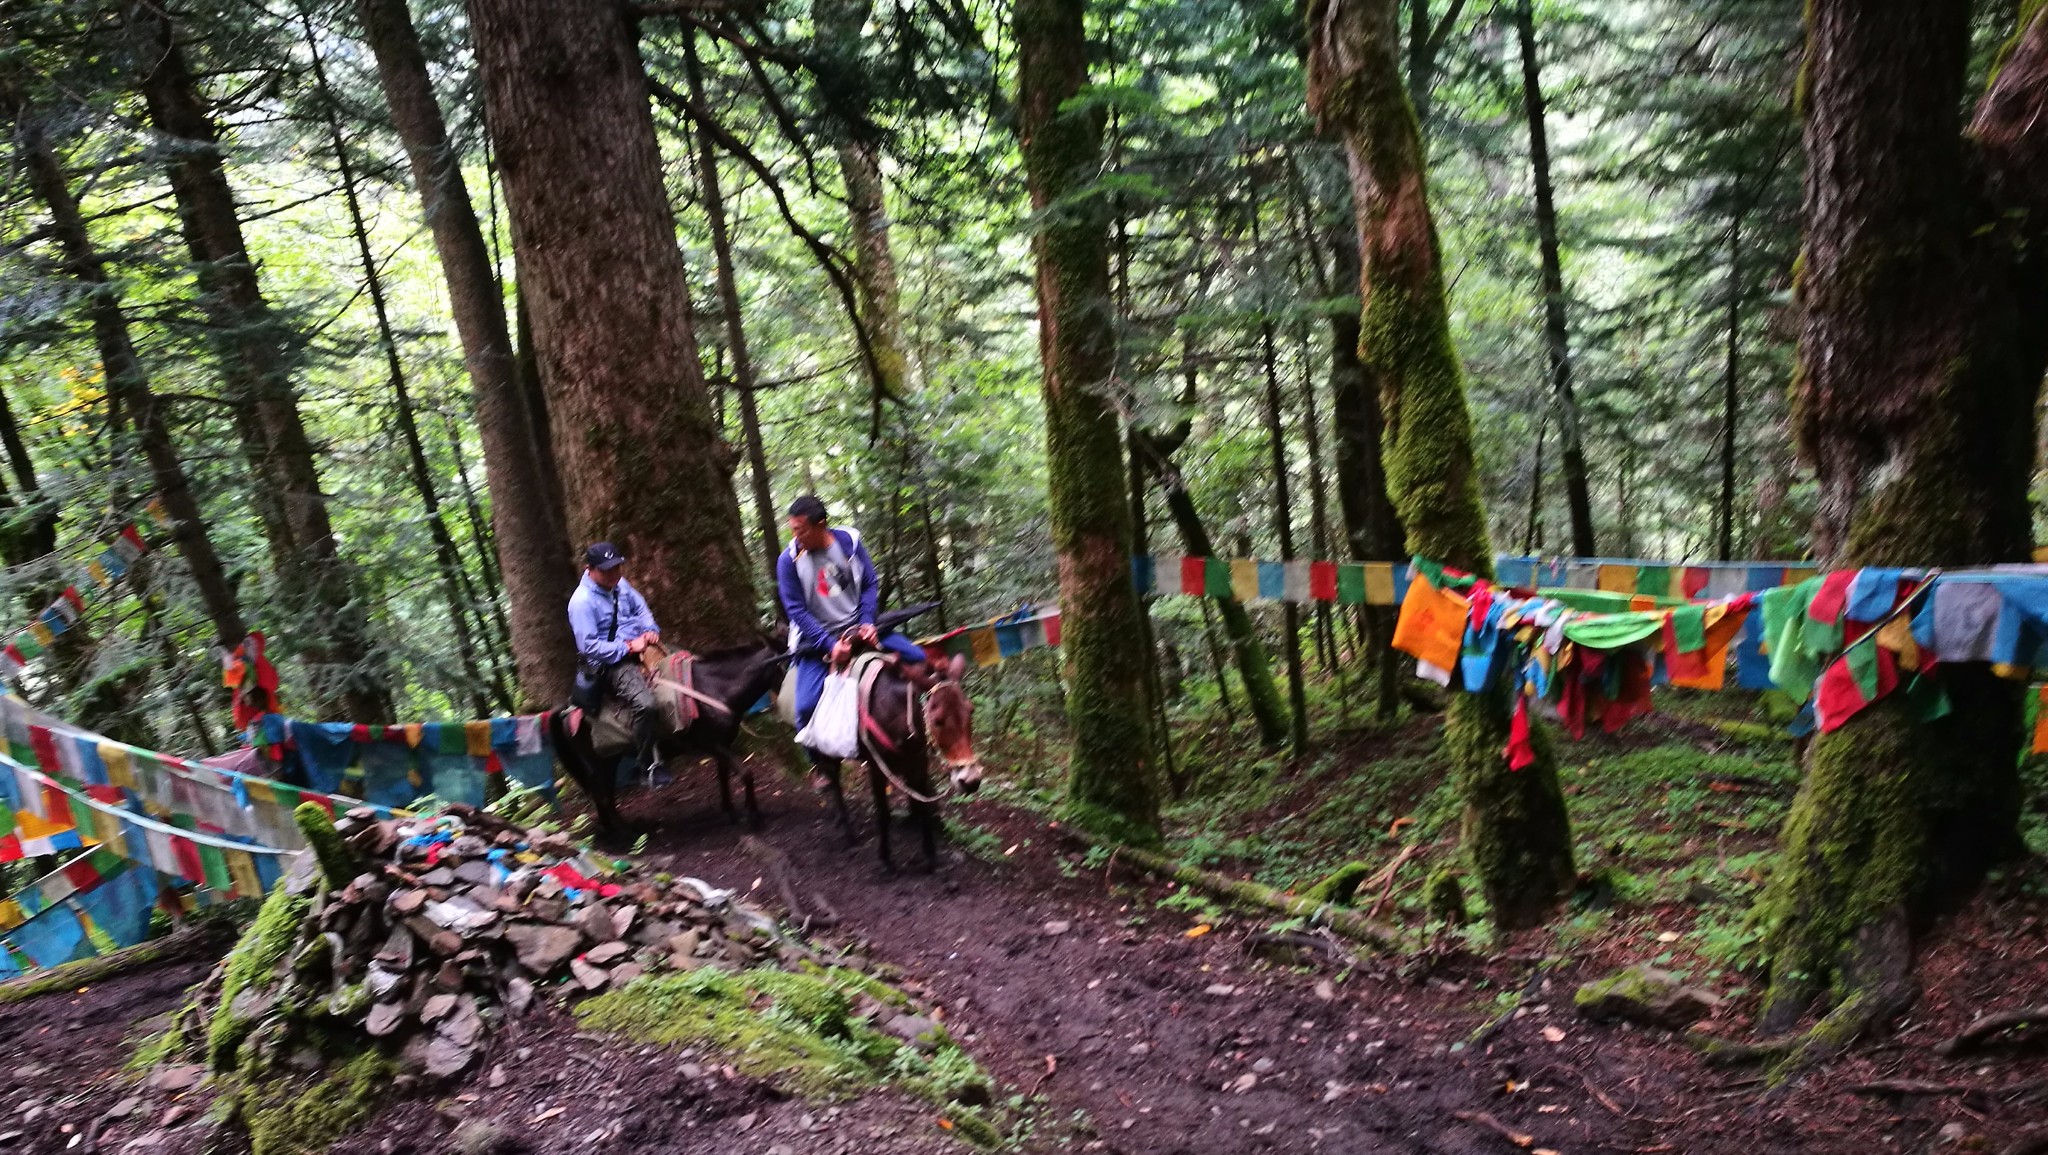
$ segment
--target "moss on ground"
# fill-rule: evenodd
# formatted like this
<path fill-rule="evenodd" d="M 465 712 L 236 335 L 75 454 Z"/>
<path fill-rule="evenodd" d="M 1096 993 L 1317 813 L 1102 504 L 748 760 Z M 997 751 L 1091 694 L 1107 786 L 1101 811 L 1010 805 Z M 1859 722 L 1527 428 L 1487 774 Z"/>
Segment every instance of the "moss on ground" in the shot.
<path fill-rule="evenodd" d="M 859 973 L 826 967 L 802 974 L 762 968 L 737 973 L 708 970 L 644 978 L 584 1002 L 574 1012 L 586 1027 L 648 1043 L 702 1047 L 722 1054 L 738 1069 L 810 1098 L 838 1098 L 893 1084 L 938 1106 L 956 1133 L 978 1146 L 993 1147 L 1003 1143 L 1003 1128 L 980 1108 L 963 1105 L 963 1100 L 986 1099 L 992 1087 L 985 1073 L 938 1027 L 928 1033 L 929 1052 L 878 1030 L 854 1013 L 851 996 L 867 994 L 891 1005 L 904 1006 L 904 996 Z"/>
<path fill-rule="evenodd" d="M 252 1155 L 317 1155 L 369 1114 L 399 1069 L 395 1062 L 374 1049 L 361 1052 L 323 1078 L 270 1084 L 260 1094 L 251 1083 L 242 1083 L 234 1090 L 235 1110 L 247 1130 Z"/>

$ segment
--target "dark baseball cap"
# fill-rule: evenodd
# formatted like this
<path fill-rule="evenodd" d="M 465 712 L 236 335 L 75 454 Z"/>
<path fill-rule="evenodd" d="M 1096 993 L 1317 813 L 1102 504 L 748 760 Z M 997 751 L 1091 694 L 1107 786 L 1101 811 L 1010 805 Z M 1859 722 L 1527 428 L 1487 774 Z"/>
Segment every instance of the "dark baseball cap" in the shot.
<path fill-rule="evenodd" d="M 585 556 L 585 566 L 602 571 L 608 571 L 626 563 L 626 558 L 611 542 L 597 542 L 587 548 Z"/>

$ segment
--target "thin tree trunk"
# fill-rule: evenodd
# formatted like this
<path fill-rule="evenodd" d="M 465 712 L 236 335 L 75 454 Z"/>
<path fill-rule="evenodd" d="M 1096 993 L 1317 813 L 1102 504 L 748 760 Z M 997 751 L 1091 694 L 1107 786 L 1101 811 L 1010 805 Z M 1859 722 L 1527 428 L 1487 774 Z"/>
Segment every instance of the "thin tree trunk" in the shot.
<path fill-rule="evenodd" d="M 1076 821 L 1104 835 L 1142 843 L 1158 839 L 1159 775 L 1152 743 L 1145 656 L 1129 641 L 1138 635 L 1141 610 L 1130 576 L 1131 515 L 1122 494 L 1123 469 L 1117 416 L 1104 394 L 1114 368 L 1114 332 L 1108 287 L 1107 206 L 1102 197 L 1071 197 L 1095 178 L 1102 159 L 1101 112 L 1070 104 L 1086 83 L 1085 0 L 1019 0 L 1013 10 L 1018 58 L 1020 135 L 1033 210 L 1044 215 L 1034 237 L 1046 421 L 1051 532 L 1059 567 L 1069 725 L 1073 744 L 1069 767 L 1069 810 Z"/>
<path fill-rule="evenodd" d="M 1723 561 L 1731 561 L 1734 554 L 1735 488 L 1738 417 L 1739 413 L 1740 255 L 1741 216 L 1737 215 L 1731 222 L 1729 236 L 1726 357 L 1724 374 L 1718 557 Z"/>
<path fill-rule="evenodd" d="M 33 511 L 24 529 L 6 536 L 7 564 L 16 565 L 50 554 L 56 547 L 57 517 L 43 496 L 33 462 L 24 443 L 4 392 L 0 392 L 0 445 L 4 445 L 11 468 L 23 492 L 18 504 L 11 494 L 5 495 L 5 506 L 25 507 Z M 4 494 L 4 486 L 0 486 L 0 494 Z"/>
<path fill-rule="evenodd" d="M 1272 323 L 1268 320 L 1260 325 L 1260 348 L 1265 377 L 1265 411 L 1273 479 L 1274 525 L 1283 560 L 1294 561 L 1294 542 L 1288 465 L 1284 433 L 1281 390 Z M 1291 756 L 1298 758 L 1305 754 L 1308 739 L 1306 698 L 1302 667 L 1299 606 L 1291 600 L 1283 600 L 1282 612 L 1290 710 L 1289 744 Z"/>
<path fill-rule="evenodd" d="M 1531 0 L 1519 0 L 1515 17 L 1520 50 L 1523 95 L 1533 173 L 1545 320 L 1545 337 L 1550 369 L 1552 399 L 1559 418 L 1561 464 L 1565 477 L 1574 555 L 1582 557 L 1597 556 L 1588 477 L 1573 386 L 1561 260 L 1544 107 L 1537 60 Z"/>
<path fill-rule="evenodd" d="M 361 208 L 356 178 L 310 16 L 301 8 L 299 13 L 322 114 L 336 162 L 341 185 L 393 395 L 398 428 L 406 451 L 410 478 L 422 504 L 437 563 L 438 579 L 455 637 L 457 654 L 477 717 L 488 716 L 491 711 L 478 651 L 459 586 L 462 562 L 449 531 L 415 423 L 412 404 L 380 274 Z"/>
<path fill-rule="evenodd" d="M 1297 329 L 1297 351 L 1302 373 L 1300 389 L 1311 501 L 1311 528 L 1313 556 L 1320 560 L 1333 560 L 1337 557 L 1328 522 L 1320 422 L 1312 370 L 1307 322 L 1303 321 Z M 1314 635 L 1320 664 L 1326 675 L 1336 670 L 1335 642 L 1329 605 L 1318 601 L 1315 607 Z"/>
<path fill-rule="evenodd" d="M 717 285 L 732 359 L 734 389 L 738 399 L 755 516 L 767 575 L 774 574 L 781 546 L 755 393 L 756 378 L 746 338 L 714 142 L 709 129 L 700 125 L 696 134 L 696 168 L 701 195 L 708 220 L 716 264 Z M 692 102 L 706 108 L 694 28 L 684 30 L 686 75 Z"/>
<path fill-rule="evenodd" d="M 752 553 L 745 545 L 732 480 L 734 457 L 713 420 L 697 350 L 686 269 L 675 235 L 635 32 L 620 7 L 604 0 L 471 0 L 471 25 L 511 216 L 522 290 L 529 309 L 573 537 L 615 541 L 634 560 L 633 577 L 673 644 L 706 651 L 757 639 Z"/>
<path fill-rule="evenodd" d="M 1809 6 L 1804 108 L 1807 157 L 1796 430 L 1819 487 L 1814 543 L 1829 566 L 1972 566 L 2027 560 L 2032 532 L 2028 493 L 2035 453 L 2036 408 L 2048 353 L 2048 274 L 2037 256 L 2048 237 L 2048 18 L 2030 8 L 1965 134 L 1957 126 L 1970 53 L 1971 6 L 1964 0 L 1913 0 L 1889 6 L 1880 20 L 1858 5 L 1829 0 Z M 2022 687 L 1975 663 L 1943 664 L 1942 679 L 1953 707 L 1943 718 L 1922 722 L 1900 694 L 1870 706 L 1812 741 L 1801 789 L 1786 820 L 1782 855 L 1758 908 L 1772 974 L 1762 1027 L 1790 1026 L 1825 989 L 1837 1005 L 1810 1038 L 1807 1054 L 1839 1047 L 1910 1000 L 1911 942 L 1933 919 L 1972 894 L 1995 861 L 2023 853 L 2017 768 Z"/>
<path fill-rule="evenodd" d="M 1203 619 L 1203 637 L 1209 657 L 1221 707 L 1224 713 L 1226 725 L 1234 728 L 1236 721 L 1236 711 L 1230 692 L 1221 647 L 1216 640 L 1214 623 L 1208 599 L 1198 599 Z"/>
<path fill-rule="evenodd" d="M 550 450 L 537 434 L 519 374 L 494 261 L 481 232 L 405 0 L 357 0 L 358 20 L 376 57 L 382 90 L 403 144 L 437 250 L 470 380 L 488 487 L 492 496 L 490 538 L 508 590 L 510 643 L 525 704 L 547 707 L 567 700 L 575 651 L 562 608 L 576 580 L 571 549 L 550 484 Z"/>
<path fill-rule="evenodd" d="M 367 616 L 354 598 L 352 569 L 340 553 L 291 380 L 294 334 L 269 308 L 247 250 L 214 125 L 165 11 L 140 0 L 128 9 L 142 59 L 150 65 L 139 83 L 153 126 L 172 143 L 168 171 L 184 234 L 196 268 L 199 298 L 246 445 L 259 451 L 254 498 L 271 537 L 272 553 L 296 611 L 308 614 L 299 649 L 311 675 L 313 707 L 368 724 L 390 720 L 391 703 L 383 661 L 369 645 Z"/>
<path fill-rule="evenodd" d="M 1530 487 L 1523 543 L 1523 553 L 1530 556 L 1541 552 L 1544 540 L 1544 528 L 1542 516 L 1542 492 L 1544 473 L 1544 457 L 1548 428 L 1548 412 L 1540 414 L 1530 477 Z"/>
<path fill-rule="evenodd" d="M 40 125 L 28 121 L 17 134 L 18 151 L 32 187 L 51 214 L 53 232 L 68 271 L 82 284 L 107 389 L 133 426 L 150 471 L 156 494 L 173 520 L 172 539 L 188 569 L 220 645 L 233 648 L 247 634 L 234 589 L 214 544 L 170 432 L 166 408 L 155 396 L 132 341 L 125 311 L 95 247 L 68 181 Z"/>
<path fill-rule="evenodd" d="M 1399 79 L 1394 0 L 1312 0 L 1308 10 L 1309 104 L 1321 127 L 1342 134 L 1348 153 L 1362 261 L 1361 361 L 1381 386 L 1388 491 L 1399 510 L 1411 550 L 1422 556 L 1486 576 L 1493 572 L 1461 370 L 1454 350 L 1437 240 L 1425 191 L 1424 161 L 1413 113 Z M 1487 691 L 1454 694 L 1444 740 L 1464 804 L 1463 841 L 1499 929 L 1535 926 L 1555 908 L 1574 882 L 1570 829 L 1546 735 L 1537 728 L 1535 764 L 1515 772 L 1504 757 L 1511 716 L 1510 686 L 1498 685 Z"/>

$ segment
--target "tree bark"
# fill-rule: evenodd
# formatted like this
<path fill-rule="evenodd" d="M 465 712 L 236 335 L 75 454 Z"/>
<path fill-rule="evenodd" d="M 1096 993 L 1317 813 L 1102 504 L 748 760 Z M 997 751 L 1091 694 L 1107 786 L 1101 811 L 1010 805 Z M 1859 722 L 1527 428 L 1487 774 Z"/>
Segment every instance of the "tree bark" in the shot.
<path fill-rule="evenodd" d="M 1107 257 L 1108 210 L 1105 198 L 1072 196 L 1094 179 L 1103 155 L 1100 110 L 1068 106 L 1086 81 L 1085 0 L 1019 0 L 1014 9 L 1021 143 L 1033 211 L 1044 215 L 1033 238 L 1046 421 L 1050 524 L 1060 577 L 1067 710 L 1073 745 L 1069 766 L 1069 811 L 1076 822 L 1123 841 L 1158 841 L 1159 775 L 1151 740 L 1145 655 L 1139 645 L 1141 608 L 1130 575 L 1131 523 L 1123 488 L 1118 420 L 1108 396 L 1115 352 Z"/>
<path fill-rule="evenodd" d="M 440 262 L 471 388 L 491 505 L 491 533 L 509 604 L 510 642 L 525 706 L 557 705 L 568 697 L 575 653 L 563 607 L 576 581 L 573 552 L 547 484 L 549 449 L 536 433 L 522 385 L 494 263 L 484 240 L 405 0 L 357 0 L 357 16 L 376 59 L 382 91 L 408 160 Z"/>
<path fill-rule="evenodd" d="M 1452 344 L 1437 239 L 1428 204 L 1421 141 L 1399 74 L 1394 0 L 1312 0 L 1308 11 L 1310 108 L 1325 131 L 1340 132 L 1346 144 L 1362 259 L 1361 361 L 1381 386 L 1385 425 L 1383 442 L 1389 494 L 1398 510 L 1413 553 L 1482 575 L 1492 574 L 1491 550 L 1478 493 L 1470 421 L 1459 362 Z M 1511 772 L 1503 754 L 1510 722 L 1510 688 L 1504 685 L 1487 692 L 1455 694 L 1444 737 L 1464 804 L 1463 840 L 1497 926 L 1506 930 L 1535 925 L 1552 911 L 1574 882 L 1570 831 L 1546 735 L 1538 728 L 1536 764 Z"/>
<path fill-rule="evenodd" d="M 2048 277 L 2040 258 L 2048 200 L 2048 21 L 2031 8 L 1965 133 L 1957 122 L 1969 59 L 1970 5 L 1964 0 L 1912 0 L 1888 8 L 1881 20 L 1861 6 L 1829 0 L 1807 8 L 1805 238 L 1799 283 L 1800 359 L 1795 381 L 1797 433 L 1821 489 L 1813 539 L 1830 566 L 1901 565 L 1955 567 L 2027 560 L 2031 536 L 2029 500 L 2039 388 L 2048 360 Z M 2018 852 L 2020 687 L 1975 664 L 1950 664 L 1942 673 L 1954 710 L 1924 723 L 1895 695 L 1812 741 L 1805 778 L 1784 828 L 1782 856 L 1759 907 L 1773 974 L 1763 1025 L 1788 1026 L 1823 989 L 1836 1001 L 1838 1030 L 1812 1044 L 1832 1047 L 1911 997 L 1901 981 L 1915 933 L 1974 891 L 1993 862 Z"/>
<path fill-rule="evenodd" d="M 1273 478 L 1274 526 L 1283 560 L 1294 560 L 1294 541 L 1288 465 L 1285 442 L 1281 384 L 1277 364 L 1273 322 L 1265 321 L 1260 326 L 1260 347 L 1265 379 L 1265 413 Z M 1285 600 L 1282 607 L 1289 696 L 1289 743 L 1291 755 L 1297 759 L 1305 753 L 1308 739 L 1306 702 L 1302 666 L 1299 605 Z"/>
<path fill-rule="evenodd" d="M 68 271 L 82 286 L 107 389 L 136 432 L 157 495 L 175 523 L 170 535 L 189 571 L 220 646 L 233 648 L 247 635 L 232 582 L 218 554 L 171 435 L 165 406 L 157 399 L 131 338 L 127 318 L 56 154 L 40 126 L 30 122 L 17 132 L 17 149 L 32 188 L 51 214 L 53 233 Z"/>
<path fill-rule="evenodd" d="M 634 560 L 633 575 L 672 643 L 705 651 L 758 638 L 752 555 L 745 545 L 732 480 L 734 455 L 719 435 L 700 368 L 684 262 L 676 241 L 636 37 L 620 7 L 604 0 L 471 0 L 469 11 L 512 227 L 523 298 L 531 314 L 534 342 L 574 539 L 615 541 Z"/>
<path fill-rule="evenodd" d="M 707 127 L 696 127 L 696 172 L 713 244 L 718 289 L 733 366 L 733 384 L 738 400 L 755 517 L 767 574 L 773 576 L 781 546 L 755 392 L 757 383 L 745 332 L 714 140 Z M 700 107 L 706 107 L 694 29 L 685 29 L 685 63 L 691 100 Z"/>
<path fill-rule="evenodd" d="M 1723 417 L 1720 453 L 1720 483 L 1718 559 L 1725 562 L 1734 559 L 1735 488 L 1738 422 L 1739 415 L 1740 271 L 1741 218 L 1739 214 L 1730 221 L 1729 244 L 1726 347 L 1723 389 Z"/>
<path fill-rule="evenodd" d="M 151 0 L 140 0 L 129 9 L 140 57 L 148 66 L 139 83 L 153 126 L 169 140 L 168 175 L 187 245 L 196 267 L 199 302 L 247 445 L 257 451 L 255 503 L 262 514 L 292 611 L 306 613 L 311 621 L 294 636 L 309 676 L 313 709 L 365 723 L 389 721 L 392 707 L 383 664 L 369 642 L 367 617 L 354 597 L 355 579 L 333 533 L 310 442 L 300 416 L 291 374 L 297 339 L 287 324 L 270 310 L 249 255 L 221 155 L 217 130 L 181 50 L 171 18 Z"/>
<path fill-rule="evenodd" d="M 1551 378 L 1552 401 L 1558 415 L 1561 464 L 1565 477 L 1574 555 L 1582 557 L 1597 556 L 1588 477 L 1573 386 L 1566 308 L 1545 116 L 1545 102 L 1540 83 L 1531 0 L 1521 0 L 1514 12 L 1520 51 L 1523 94 L 1533 175 L 1545 321 L 1545 339 Z"/>

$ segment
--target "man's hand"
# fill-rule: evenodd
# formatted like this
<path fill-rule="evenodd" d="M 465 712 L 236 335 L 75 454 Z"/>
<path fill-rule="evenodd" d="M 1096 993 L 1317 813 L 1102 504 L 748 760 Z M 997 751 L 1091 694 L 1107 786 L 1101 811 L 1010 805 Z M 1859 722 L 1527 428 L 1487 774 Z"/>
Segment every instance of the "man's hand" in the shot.
<path fill-rule="evenodd" d="M 852 648 L 852 641 L 850 637 L 843 637 L 833 646 L 828 659 L 831 665 L 836 666 L 844 664 L 850 656 Z"/>
<path fill-rule="evenodd" d="M 628 652 L 632 654 L 640 654 L 645 650 L 649 636 L 644 634 L 628 642 Z"/>
<path fill-rule="evenodd" d="M 879 645 L 879 636 L 875 627 L 871 624 L 861 624 L 855 632 L 860 640 L 871 645 Z"/>

